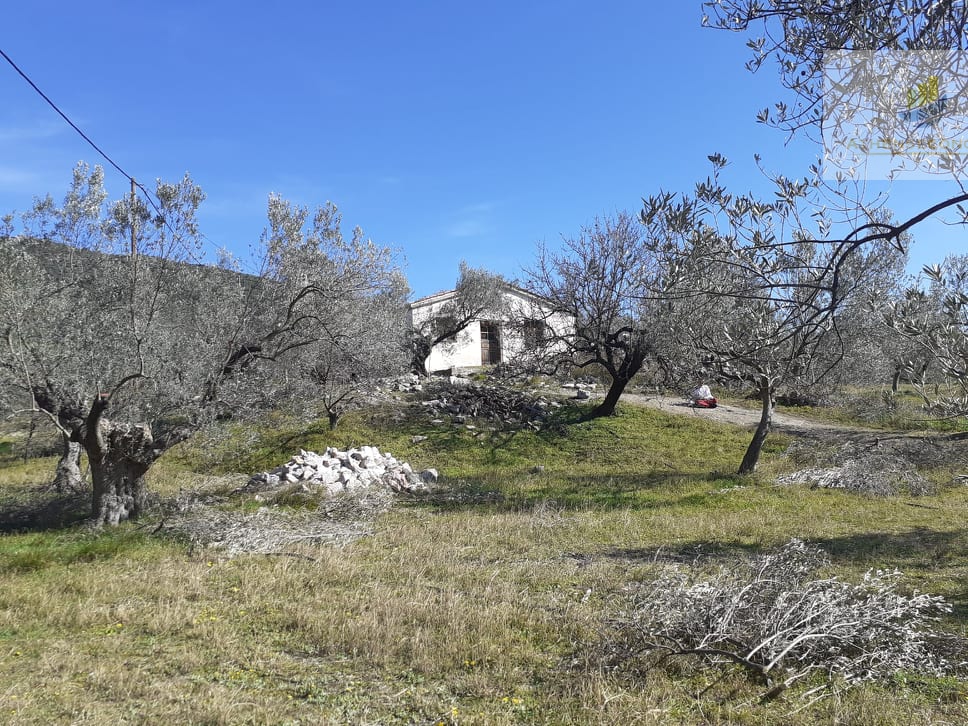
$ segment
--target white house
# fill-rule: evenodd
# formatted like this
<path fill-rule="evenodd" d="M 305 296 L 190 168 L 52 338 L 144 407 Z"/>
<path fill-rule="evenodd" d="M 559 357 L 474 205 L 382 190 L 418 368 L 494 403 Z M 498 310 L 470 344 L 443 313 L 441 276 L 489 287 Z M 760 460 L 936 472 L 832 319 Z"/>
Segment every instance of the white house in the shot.
<path fill-rule="evenodd" d="M 426 363 L 427 372 L 441 371 L 453 368 L 471 368 L 518 361 L 550 337 L 567 335 L 575 328 L 571 316 L 553 312 L 547 302 L 541 298 L 517 287 L 506 284 L 502 286 L 503 308 L 500 312 L 487 313 L 474 320 L 453 339 L 434 346 Z M 454 299 L 457 291 L 451 290 L 420 298 L 410 304 L 410 324 L 416 329 L 442 312 L 448 302 Z"/>

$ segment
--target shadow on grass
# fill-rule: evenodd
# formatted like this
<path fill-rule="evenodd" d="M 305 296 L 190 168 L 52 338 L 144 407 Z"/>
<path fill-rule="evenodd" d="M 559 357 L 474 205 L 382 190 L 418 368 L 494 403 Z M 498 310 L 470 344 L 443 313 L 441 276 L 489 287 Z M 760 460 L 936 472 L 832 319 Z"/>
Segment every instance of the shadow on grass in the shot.
<path fill-rule="evenodd" d="M 51 491 L 37 490 L 27 496 L 21 495 L 17 501 L 0 501 L 0 534 L 35 532 L 64 529 L 72 527 L 90 518 L 91 495 L 87 493 L 78 493 L 64 494 Z"/>
<path fill-rule="evenodd" d="M 875 567 L 894 567 L 911 572 L 940 572 L 952 570 L 950 575 L 960 589 L 946 597 L 953 609 L 950 617 L 961 622 L 968 622 L 968 529 L 949 531 L 938 531 L 922 527 L 898 533 L 867 533 L 838 537 L 814 539 L 810 541 L 828 552 L 832 560 Z"/>
<path fill-rule="evenodd" d="M 938 531 L 922 527 L 917 527 L 906 532 L 894 533 L 866 533 L 828 538 L 812 539 L 811 543 L 820 547 L 829 553 L 832 559 L 858 563 L 876 565 L 886 559 L 900 567 L 923 567 L 941 566 L 955 558 L 963 560 L 968 566 L 968 530 Z"/>
<path fill-rule="evenodd" d="M 716 483 L 721 488 L 737 483 L 738 477 L 717 472 L 706 473 L 670 472 L 605 476 L 569 474 L 565 475 L 519 472 L 503 472 L 501 477 L 517 482 L 513 492 L 505 492 L 493 478 L 471 478 L 443 486 L 438 491 L 412 500 L 410 505 L 451 512 L 483 508 L 493 513 L 528 511 L 540 503 L 552 501 L 559 510 L 639 510 L 672 507 L 699 507 L 713 503 L 719 505 L 722 501 L 716 490 L 696 491 L 696 487 Z"/>

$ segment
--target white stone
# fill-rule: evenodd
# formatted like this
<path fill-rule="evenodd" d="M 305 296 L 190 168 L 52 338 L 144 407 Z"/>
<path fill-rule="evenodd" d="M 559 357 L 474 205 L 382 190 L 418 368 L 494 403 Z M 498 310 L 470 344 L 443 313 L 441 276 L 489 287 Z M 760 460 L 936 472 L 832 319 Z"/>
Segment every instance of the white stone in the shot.
<path fill-rule="evenodd" d="M 336 470 L 328 468 L 324 468 L 317 471 L 313 481 L 326 485 L 338 481 L 339 475 Z"/>
<path fill-rule="evenodd" d="M 381 484 L 395 491 L 412 491 L 422 489 L 422 485 L 408 463 L 399 461 L 389 453 L 381 454 L 377 446 L 362 446 L 345 452 L 330 446 L 322 456 L 314 452 L 302 450 L 283 465 L 270 472 L 263 472 L 253 476 L 251 481 L 259 483 L 266 482 L 267 488 L 277 486 L 282 483 L 299 484 L 306 491 L 323 489 L 330 494 L 341 491 L 354 491 Z M 425 481 L 437 481 L 437 471 L 430 468 L 421 474 Z"/>
<path fill-rule="evenodd" d="M 342 492 L 343 491 L 343 487 L 341 483 L 334 480 L 335 481 L 323 483 L 328 494 L 332 496 Z"/>

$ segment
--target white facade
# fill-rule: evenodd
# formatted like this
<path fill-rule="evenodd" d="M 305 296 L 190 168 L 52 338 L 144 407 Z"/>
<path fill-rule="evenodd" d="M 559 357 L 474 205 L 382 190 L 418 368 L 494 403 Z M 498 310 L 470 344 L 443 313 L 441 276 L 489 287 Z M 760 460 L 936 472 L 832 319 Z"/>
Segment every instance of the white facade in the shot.
<path fill-rule="evenodd" d="M 534 341 L 525 337 L 545 335 L 561 336 L 570 334 L 575 326 L 570 316 L 551 312 L 542 299 L 509 285 L 503 289 L 505 311 L 490 315 L 486 313 L 472 322 L 453 339 L 433 347 L 426 364 L 427 372 L 443 371 L 452 368 L 471 368 L 500 363 L 515 363 L 527 355 L 534 347 Z M 456 295 L 456 291 L 447 291 L 419 299 L 410 305 L 411 324 L 415 329 L 438 315 L 444 307 Z M 539 332 L 544 325 L 546 333 Z"/>

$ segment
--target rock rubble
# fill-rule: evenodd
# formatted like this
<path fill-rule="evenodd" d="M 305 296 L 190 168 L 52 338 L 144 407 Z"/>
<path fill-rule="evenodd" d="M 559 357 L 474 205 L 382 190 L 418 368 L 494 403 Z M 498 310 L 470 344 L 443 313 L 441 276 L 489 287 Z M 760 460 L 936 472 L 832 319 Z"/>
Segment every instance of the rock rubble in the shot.
<path fill-rule="evenodd" d="M 301 485 L 307 491 L 325 493 L 329 495 L 358 492 L 374 487 L 385 487 L 395 492 L 416 493 L 426 490 L 425 481 L 436 480 L 436 471 L 433 477 L 423 476 L 427 472 L 415 473 L 409 463 L 399 461 L 390 453 L 382 453 L 375 446 L 363 446 L 343 451 L 330 446 L 323 454 L 301 450 L 286 463 L 270 471 L 254 474 L 242 490 L 251 492 L 269 490 L 284 486 Z"/>

